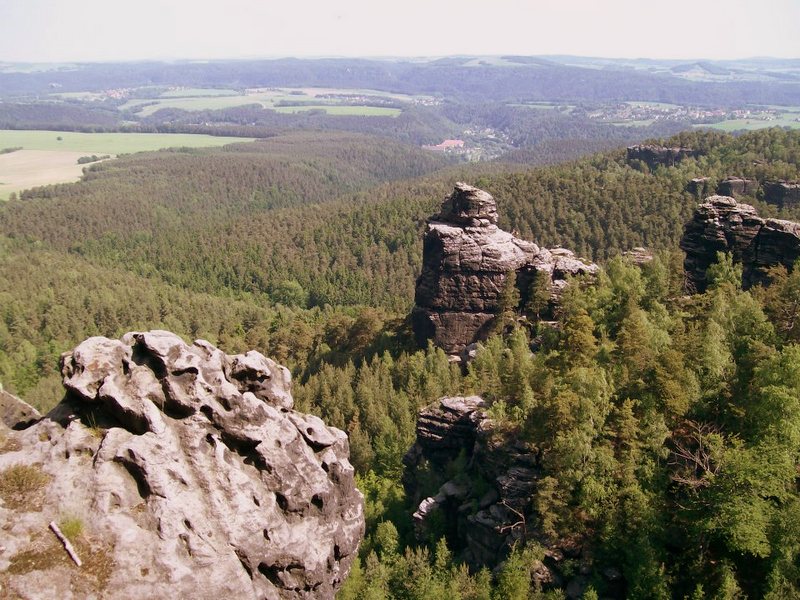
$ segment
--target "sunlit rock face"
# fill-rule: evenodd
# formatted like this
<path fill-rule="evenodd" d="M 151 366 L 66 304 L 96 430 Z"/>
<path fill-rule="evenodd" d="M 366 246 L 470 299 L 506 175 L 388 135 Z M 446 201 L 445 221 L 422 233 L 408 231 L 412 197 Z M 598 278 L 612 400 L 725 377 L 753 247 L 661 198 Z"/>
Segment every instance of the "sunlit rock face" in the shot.
<path fill-rule="evenodd" d="M 130 332 L 119 340 L 92 337 L 61 357 L 66 397 L 51 413 L 19 431 L 10 431 L 0 454 L 0 472 L 19 464 L 40 473 L 41 484 L 22 504 L 7 496 L 0 507 L 0 596 L 28 598 L 333 598 L 349 571 L 364 532 L 363 497 L 355 487 L 346 434 L 324 424 L 319 418 L 293 411 L 289 371 L 256 351 L 231 357 L 202 339 L 190 345 L 171 332 Z M 85 567 L 77 569 L 48 528 L 48 523 L 75 517 L 83 526 L 75 545 Z"/>
<path fill-rule="evenodd" d="M 423 243 L 423 268 L 416 285 L 415 308 L 412 315 L 414 328 L 419 343 L 424 345 L 429 338 L 449 354 L 458 355 L 469 345 L 486 337 L 498 312 L 500 299 L 510 272 L 515 272 L 517 286 L 520 290 L 523 305 L 527 299 L 529 285 L 537 272 L 544 274 L 549 284 L 552 304 L 556 304 L 569 275 L 596 274 L 597 266 L 577 258 L 568 250 L 560 248 L 548 249 L 518 238 L 499 228 L 496 201 L 487 192 L 463 183 L 457 183 L 451 195 L 444 199 L 440 213 L 429 218 Z"/>
<path fill-rule="evenodd" d="M 764 201 L 779 207 L 791 207 L 800 205 L 800 182 L 774 181 L 766 181 L 763 185 L 763 195 Z"/>
<path fill-rule="evenodd" d="M 718 252 L 730 253 L 735 263 L 741 263 L 743 267 L 743 287 L 748 288 L 754 285 L 768 283 L 767 271 L 771 266 L 782 265 L 790 269 L 800 255 L 800 224 L 785 220 L 760 218 L 753 206 L 737 202 L 734 198 L 726 196 L 711 196 L 697 208 L 692 219 L 686 224 L 680 246 L 686 254 L 684 264 L 687 291 L 701 293 L 707 289 L 707 268 L 716 262 Z"/>

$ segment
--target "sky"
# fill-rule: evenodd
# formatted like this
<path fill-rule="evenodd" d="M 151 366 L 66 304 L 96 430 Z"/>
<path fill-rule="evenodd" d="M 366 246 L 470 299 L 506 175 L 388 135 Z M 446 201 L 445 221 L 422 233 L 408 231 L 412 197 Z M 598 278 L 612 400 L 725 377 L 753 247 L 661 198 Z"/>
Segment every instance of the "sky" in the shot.
<path fill-rule="evenodd" d="M 800 58 L 800 0 L 523 0 L 230 0 L 77 0 L 0 0 L 0 62 L 54 62 L 159 59 L 205 59 L 298 56 L 421 56 L 522 54 L 527 55 L 564 54 L 616 58 L 728 59 L 761 56 Z"/>

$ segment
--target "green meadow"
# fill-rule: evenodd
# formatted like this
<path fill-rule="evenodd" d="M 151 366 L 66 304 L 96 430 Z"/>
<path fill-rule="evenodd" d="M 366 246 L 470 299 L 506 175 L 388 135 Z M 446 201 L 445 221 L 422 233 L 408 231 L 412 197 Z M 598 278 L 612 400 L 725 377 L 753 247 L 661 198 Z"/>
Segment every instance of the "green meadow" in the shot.
<path fill-rule="evenodd" d="M 133 110 L 138 116 L 147 117 L 161 109 L 172 108 L 192 111 L 225 109 L 252 104 L 258 104 L 265 108 L 274 109 L 282 113 L 293 113 L 316 109 L 323 109 L 331 115 L 382 116 L 396 116 L 400 114 L 400 109 L 381 106 L 356 106 L 347 104 L 347 99 L 329 98 L 318 98 L 322 94 L 360 94 L 387 97 L 403 101 L 410 101 L 412 97 L 369 90 L 330 89 L 326 88 L 281 89 L 269 90 L 264 89 L 252 90 L 243 93 L 228 89 L 218 89 L 191 88 L 166 91 L 157 98 L 142 98 L 132 99 L 120 106 L 120 110 Z M 280 103 L 294 103 L 300 102 L 307 103 L 300 106 L 281 106 Z"/>
<path fill-rule="evenodd" d="M 248 138 L 226 137 L 195 134 L 124 133 L 89 133 L 36 130 L 0 130 L 0 148 L 20 147 L 26 150 L 37 150 L 83 152 L 90 154 L 110 154 L 114 155 L 144 151 L 151 151 L 171 147 L 198 147 L 217 146 L 252 140 Z"/>
<path fill-rule="evenodd" d="M 223 137 L 193 134 L 106 133 L 85 133 L 33 130 L 0 130 L 0 148 L 22 148 L 16 151 L 0 154 L 0 200 L 7 200 L 13 193 L 36 186 L 77 181 L 82 175 L 84 166 L 76 161 L 84 155 L 115 155 L 173 147 L 204 147 L 252 141 L 252 138 Z"/>
<path fill-rule="evenodd" d="M 743 119 L 727 120 L 712 124 L 706 125 L 699 125 L 696 127 L 709 127 L 729 132 L 740 130 L 754 130 L 775 127 L 788 127 L 794 129 L 800 129 L 800 121 L 796 120 L 800 118 L 800 114 L 796 113 L 785 113 L 777 118 L 772 120 L 750 119 Z"/>

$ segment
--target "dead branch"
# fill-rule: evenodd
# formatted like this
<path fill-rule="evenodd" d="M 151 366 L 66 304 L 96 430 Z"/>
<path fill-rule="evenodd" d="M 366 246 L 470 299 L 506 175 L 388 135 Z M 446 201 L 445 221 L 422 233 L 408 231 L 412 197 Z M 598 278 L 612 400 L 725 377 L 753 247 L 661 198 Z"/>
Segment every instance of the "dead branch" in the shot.
<path fill-rule="evenodd" d="M 61 541 L 66 551 L 70 557 L 78 567 L 82 567 L 82 562 L 78 556 L 69 540 L 61 531 L 57 524 L 53 521 L 50 521 L 49 527 L 60 541 Z"/>
<path fill-rule="evenodd" d="M 709 437 L 721 433 L 715 425 L 687 420 L 674 433 L 671 439 L 670 457 L 667 464 L 673 468 L 673 472 L 670 476 L 673 481 L 696 489 L 710 485 L 709 475 L 716 475 L 721 467 L 713 461 L 709 447 Z"/>

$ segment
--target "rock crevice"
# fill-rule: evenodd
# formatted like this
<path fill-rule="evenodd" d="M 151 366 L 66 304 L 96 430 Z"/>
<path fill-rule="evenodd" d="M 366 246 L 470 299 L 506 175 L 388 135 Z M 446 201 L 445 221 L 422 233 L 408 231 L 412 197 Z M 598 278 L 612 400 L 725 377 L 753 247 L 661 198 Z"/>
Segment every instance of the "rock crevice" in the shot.
<path fill-rule="evenodd" d="M 403 482 L 407 495 L 416 507 L 413 517 L 416 534 L 421 541 L 444 534 L 453 550 L 473 568 L 496 567 L 504 561 L 513 547 L 523 541 L 537 541 L 545 550 L 545 558 L 535 565 L 533 577 L 542 588 L 564 588 L 568 598 L 579 598 L 587 584 L 586 578 L 564 568 L 564 557 L 576 560 L 584 573 L 594 568 L 591 554 L 579 538 L 551 539 L 536 528 L 538 520 L 533 500 L 543 475 L 540 452 L 536 448 L 503 431 L 486 413 L 487 406 L 479 396 L 466 397 L 445 397 L 420 411 L 418 416 L 416 442 L 403 458 L 405 468 Z M 615 586 L 609 582 L 609 592 Z"/>

